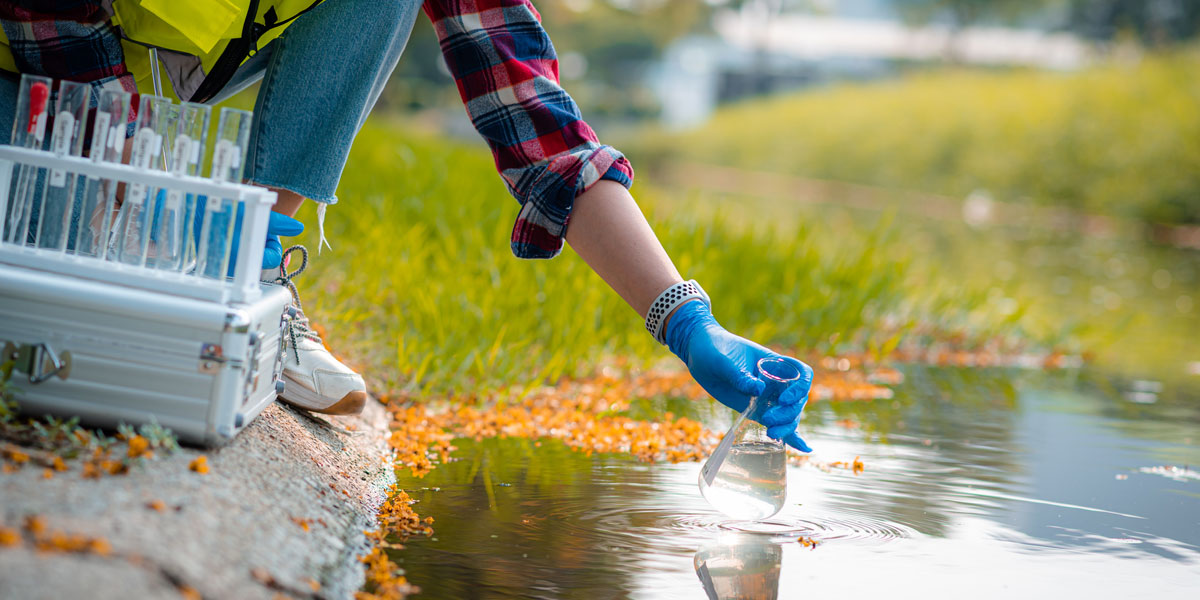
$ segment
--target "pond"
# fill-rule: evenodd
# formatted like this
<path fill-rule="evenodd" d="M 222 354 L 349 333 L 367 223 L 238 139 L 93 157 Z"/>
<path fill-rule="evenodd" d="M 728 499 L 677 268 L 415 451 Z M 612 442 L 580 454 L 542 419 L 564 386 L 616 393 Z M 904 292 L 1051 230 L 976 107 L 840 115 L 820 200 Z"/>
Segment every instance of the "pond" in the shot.
<path fill-rule="evenodd" d="M 393 556 L 425 598 L 793 598 L 824 592 L 863 597 L 867 592 L 929 597 L 1011 597 L 1015 594 L 1073 597 L 1190 597 L 1200 586 L 1200 415 L 1194 381 L 1160 398 L 1158 382 L 1118 379 L 1091 370 L 1043 372 L 909 367 L 892 400 L 811 404 L 801 430 L 816 451 L 810 463 L 788 467 L 789 501 L 767 532 L 747 532 L 712 509 L 696 490 L 699 463 L 646 464 L 621 455 L 585 455 L 548 439 L 457 439 L 454 459 L 421 479 L 398 475 L 420 514 L 435 517 L 433 537 L 409 539 Z M 866 470 L 821 469 L 820 461 L 847 461 L 860 456 Z M 701 409 L 712 427 L 722 429 L 728 411 Z M 817 542 L 814 548 L 800 543 L 801 536 Z"/>

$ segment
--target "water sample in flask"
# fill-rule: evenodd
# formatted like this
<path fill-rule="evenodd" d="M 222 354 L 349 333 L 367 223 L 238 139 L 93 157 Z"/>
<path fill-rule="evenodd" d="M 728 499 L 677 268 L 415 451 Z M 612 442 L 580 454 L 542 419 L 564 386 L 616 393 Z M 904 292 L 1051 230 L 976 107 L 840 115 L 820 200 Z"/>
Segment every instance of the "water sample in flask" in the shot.
<path fill-rule="evenodd" d="M 38 218 L 36 241 L 38 247 L 62 251 L 66 249 L 72 222 L 72 215 L 80 181 L 75 174 L 60 168 L 49 169 L 41 201 L 35 205 L 34 212 Z M 91 102 L 92 85 L 68 81 L 60 81 L 51 125 L 50 151 L 59 156 L 80 157 L 84 140 L 84 128 Z"/>
<path fill-rule="evenodd" d="M 184 271 L 195 262 L 194 227 L 197 196 L 176 188 L 166 190 L 156 219 L 157 227 L 154 240 L 157 252 L 155 266 L 160 269 L 175 271 Z M 178 108 L 178 117 L 175 121 L 170 137 L 172 141 L 169 168 L 172 174 L 194 176 L 199 174 L 201 154 L 206 142 L 211 110 L 209 106 L 197 103 L 184 102 Z"/>
<path fill-rule="evenodd" d="M 757 397 L 751 399 L 749 405 L 735 420 L 730 429 L 701 468 L 698 483 L 701 493 L 713 507 L 735 519 L 753 521 L 760 521 L 776 514 L 783 508 L 786 498 L 786 447 L 782 441 L 769 438 L 767 428 L 755 420 L 775 404 L 780 394 L 801 375 L 799 368 L 783 358 L 763 358 L 756 364 L 759 377 L 765 384 L 763 392 Z"/>
<path fill-rule="evenodd" d="M 208 278 L 221 279 L 226 277 L 229 266 L 231 247 L 237 215 L 237 202 L 230 199 L 208 197 L 203 199 L 204 207 L 199 231 L 197 255 L 197 273 Z M 222 107 L 219 119 L 218 130 L 213 152 L 211 178 L 217 181 L 240 181 L 252 123 L 252 112 Z"/>
<path fill-rule="evenodd" d="M 156 197 L 158 192 L 143 183 L 135 181 L 127 183 L 124 196 L 118 216 L 114 241 L 116 259 L 124 263 L 139 266 L 145 265 L 149 254 L 155 202 L 149 199 Z M 171 114 L 171 101 L 165 98 L 143 95 L 139 106 L 136 129 L 132 143 L 130 165 L 141 170 L 162 169 L 166 166 L 162 156 L 163 141 L 168 128 Z"/>
<path fill-rule="evenodd" d="M 53 80 L 47 77 L 23 74 L 21 78 L 11 140 L 11 145 L 24 148 L 43 149 L 49 112 L 48 107 Z M 26 165 L 17 165 L 15 175 L 15 184 L 4 208 L 5 214 L 3 240 L 11 243 L 23 245 L 27 242 L 31 212 L 34 198 L 38 196 L 45 169 Z"/>
<path fill-rule="evenodd" d="M 116 195 L 117 181 L 88 176 L 80 210 L 74 247 L 77 255 L 105 258 L 116 210 Z M 131 101 L 131 93 L 117 90 L 105 90 L 100 93 L 93 128 L 90 150 L 90 157 L 93 162 L 120 163 L 123 159 L 127 123 Z"/>

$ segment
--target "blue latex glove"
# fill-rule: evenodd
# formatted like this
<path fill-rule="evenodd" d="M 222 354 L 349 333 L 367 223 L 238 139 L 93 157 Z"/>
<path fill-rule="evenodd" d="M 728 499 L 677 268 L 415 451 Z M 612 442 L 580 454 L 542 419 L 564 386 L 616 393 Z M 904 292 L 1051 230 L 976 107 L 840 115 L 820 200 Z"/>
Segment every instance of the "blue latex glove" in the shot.
<path fill-rule="evenodd" d="M 751 418 L 767 427 L 768 436 L 778 439 L 803 452 L 811 452 L 811 448 L 795 432 L 799 417 L 807 401 L 812 379 L 812 369 L 801 361 L 780 355 L 754 342 L 732 334 L 719 325 L 706 304 L 698 300 L 680 305 L 667 323 L 665 338 L 671 351 L 683 361 L 696 381 L 712 396 L 723 404 L 739 412 L 746 410 L 751 398 L 763 393 L 766 384 L 757 377 L 757 361 L 767 357 L 782 358 L 794 364 L 800 371 L 800 379 L 791 383 L 779 394 L 778 399 L 757 408 Z"/>
<path fill-rule="evenodd" d="M 263 256 L 262 269 L 269 269 L 278 268 L 282 260 L 282 246 L 279 236 L 289 237 L 301 234 L 304 229 L 303 223 L 286 215 L 272 211 L 270 215 L 265 248 Z M 236 257 L 237 247 L 237 237 L 235 237 L 232 251 Z"/>

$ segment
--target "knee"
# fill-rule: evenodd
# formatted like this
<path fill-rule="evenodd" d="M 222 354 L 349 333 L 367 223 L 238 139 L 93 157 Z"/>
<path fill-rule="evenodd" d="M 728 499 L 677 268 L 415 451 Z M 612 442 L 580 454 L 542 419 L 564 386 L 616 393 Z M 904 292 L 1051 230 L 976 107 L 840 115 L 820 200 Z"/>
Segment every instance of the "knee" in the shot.
<path fill-rule="evenodd" d="M 416 14 L 420 9 L 422 2 L 418 0 L 369 0 L 361 3 L 370 7 L 364 9 L 371 12 L 370 16 L 376 24 L 385 26 L 391 24 L 400 25 L 407 21 L 414 20 Z"/>
<path fill-rule="evenodd" d="M 336 10 L 340 17 L 348 19 L 347 23 L 353 23 L 354 30 L 390 30 L 396 27 L 406 27 L 413 21 L 422 4 L 421 0 L 325 0 L 320 8 L 330 5 L 327 10 Z"/>
<path fill-rule="evenodd" d="M 374 46 L 373 41 L 390 43 L 397 39 L 403 40 L 407 38 L 422 4 L 421 0 L 325 0 L 304 17 L 309 21 L 304 27 L 314 27 L 337 32 L 339 36 L 363 49 Z M 380 51 L 377 47 L 368 51 Z"/>

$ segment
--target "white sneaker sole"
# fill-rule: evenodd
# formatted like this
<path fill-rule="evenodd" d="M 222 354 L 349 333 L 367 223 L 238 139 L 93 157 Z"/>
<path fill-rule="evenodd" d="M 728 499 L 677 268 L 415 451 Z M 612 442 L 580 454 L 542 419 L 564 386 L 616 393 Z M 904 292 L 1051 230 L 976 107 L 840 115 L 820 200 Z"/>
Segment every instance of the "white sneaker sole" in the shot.
<path fill-rule="evenodd" d="M 283 393 L 279 395 L 280 399 L 296 407 L 313 412 L 335 415 L 356 415 L 361 413 L 366 403 L 367 395 L 365 391 L 357 390 L 350 391 L 340 399 L 331 399 L 320 395 L 308 389 L 292 378 L 286 372 L 282 375 L 285 385 Z"/>

